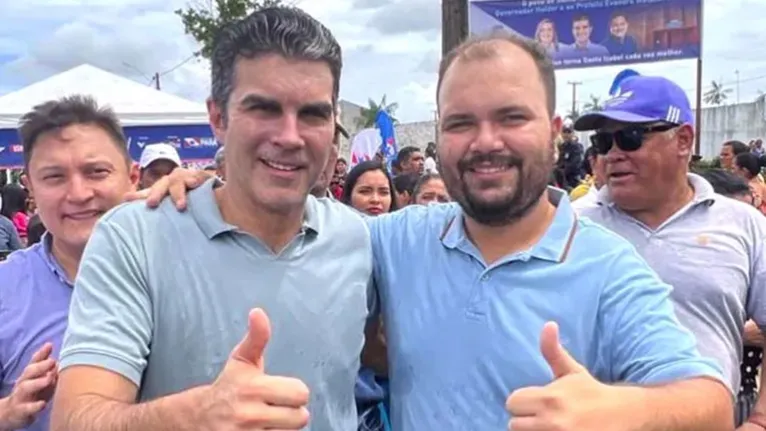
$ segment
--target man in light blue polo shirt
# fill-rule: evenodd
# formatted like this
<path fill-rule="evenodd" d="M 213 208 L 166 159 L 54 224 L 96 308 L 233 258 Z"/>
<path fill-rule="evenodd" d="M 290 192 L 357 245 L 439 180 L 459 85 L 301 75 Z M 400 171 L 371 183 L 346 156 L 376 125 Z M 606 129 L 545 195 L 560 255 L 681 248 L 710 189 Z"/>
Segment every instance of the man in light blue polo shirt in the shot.
<path fill-rule="evenodd" d="M 731 399 L 722 382 L 720 368 L 698 354 L 693 336 L 678 324 L 669 297 L 671 288 L 662 282 L 625 240 L 586 220 L 578 219 L 561 191 L 545 188 L 553 166 L 553 143 L 562 123 L 555 116 L 555 82 L 553 65 L 538 45 L 513 36 L 497 36 L 467 42 L 442 60 L 438 90 L 442 175 L 455 204 L 411 208 L 371 221 L 376 279 L 386 326 L 394 429 L 426 430 L 502 429 L 510 412 L 512 430 L 719 430 L 731 428 Z M 418 268 L 423 277 L 414 277 L 408 268 Z"/>
<path fill-rule="evenodd" d="M 552 62 L 540 46 L 517 36 L 497 36 L 469 41 L 443 59 L 438 88 L 441 142 L 438 148 L 442 175 L 455 204 L 416 206 L 369 220 L 375 259 L 374 276 L 381 302 L 387 340 L 393 430 L 499 430 L 509 425 L 514 431 L 625 430 L 719 431 L 732 428 L 732 401 L 716 363 L 699 355 L 693 335 L 678 324 L 669 298 L 671 287 L 663 283 L 624 239 L 586 220 L 578 219 L 562 191 L 546 188 L 553 166 L 553 142 L 562 125 L 555 115 L 555 77 Z"/>
<path fill-rule="evenodd" d="M 580 116 L 574 126 L 581 130 L 594 130 L 592 142 L 604 159 L 607 185 L 598 193 L 598 205 L 583 209 L 581 214 L 619 234 L 631 242 L 663 280 L 673 285 L 672 298 L 680 321 L 696 335 L 700 352 L 717 360 L 723 370 L 727 386 L 735 395 L 740 387 L 740 371 L 745 323 L 750 318 L 762 329 L 766 327 L 766 218 L 751 206 L 715 193 L 712 186 L 700 176 L 688 172 L 688 164 L 694 149 L 694 114 L 685 91 L 677 84 L 663 77 L 637 76 L 623 82 L 619 95 L 605 103 L 604 110 Z M 751 426 L 766 427 L 766 392 L 762 392 L 761 403 L 750 418 Z M 739 425 L 748 417 L 738 417 Z"/>
<path fill-rule="evenodd" d="M 212 53 L 212 96 L 208 104 L 212 129 L 226 151 L 226 183 L 219 187 L 211 180 L 188 196 L 188 211 L 180 214 L 167 201 L 156 211 L 148 211 L 142 202 L 121 206 L 105 215 L 96 227 L 83 257 L 74 291 L 51 422 L 53 431 L 277 430 L 354 431 L 358 424 L 353 394 L 368 312 L 368 289 L 372 273 L 372 253 L 368 230 L 362 218 L 351 210 L 326 199 L 307 197 L 327 162 L 332 147 L 342 61 L 340 46 L 326 27 L 299 9 L 286 7 L 262 8 L 221 31 Z"/>

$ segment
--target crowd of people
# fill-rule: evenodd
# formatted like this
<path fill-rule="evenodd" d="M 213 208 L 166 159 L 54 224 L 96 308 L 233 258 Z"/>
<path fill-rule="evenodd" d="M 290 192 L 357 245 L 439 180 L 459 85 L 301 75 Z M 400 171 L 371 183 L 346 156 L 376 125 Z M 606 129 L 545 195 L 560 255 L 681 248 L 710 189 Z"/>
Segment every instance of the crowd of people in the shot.
<path fill-rule="evenodd" d="M 468 39 L 442 59 L 437 88 L 439 139 L 425 148 L 402 147 L 390 169 L 378 158 L 350 167 L 338 154 L 339 137 L 348 134 L 336 118 L 343 55 L 330 30 L 297 8 L 271 6 L 223 28 L 212 51 L 210 125 L 222 148 L 213 167 L 186 170 L 171 145 L 148 145 L 137 165 L 131 160 L 117 116 L 84 94 L 39 104 L 18 124 L 25 165 L 21 198 L 3 191 L 3 231 L 16 233 L 15 249 L 0 266 L 0 430 L 42 431 L 265 430 L 384 431 L 460 430 L 569 431 L 576 430 L 753 431 L 766 429 L 766 397 L 758 397 L 766 312 L 766 235 L 758 144 L 723 143 L 720 169 L 693 173 L 694 117 L 687 95 L 678 85 L 662 77 L 634 76 L 622 83 L 623 97 L 605 102 L 604 109 L 567 122 L 555 115 L 556 80 L 552 60 L 540 44 L 511 33 Z M 46 232 L 36 242 L 30 239 L 31 217 L 38 217 Z M 588 150 L 573 136 L 590 131 Z"/>

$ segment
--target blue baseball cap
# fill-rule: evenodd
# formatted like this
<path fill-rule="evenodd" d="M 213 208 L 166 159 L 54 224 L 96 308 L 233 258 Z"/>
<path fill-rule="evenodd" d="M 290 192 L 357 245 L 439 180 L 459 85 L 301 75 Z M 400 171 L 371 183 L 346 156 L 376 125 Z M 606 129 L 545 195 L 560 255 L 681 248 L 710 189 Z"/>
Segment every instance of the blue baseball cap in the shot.
<path fill-rule="evenodd" d="M 621 83 L 619 90 L 613 97 L 605 102 L 602 111 L 588 113 L 581 116 L 574 122 L 574 129 L 584 131 L 600 129 L 609 120 L 627 123 L 644 123 L 665 122 L 673 124 L 694 124 L 694 115 L 688 98 L 684 90 L 675 83 L 663 77 L 633 76 Z"/>

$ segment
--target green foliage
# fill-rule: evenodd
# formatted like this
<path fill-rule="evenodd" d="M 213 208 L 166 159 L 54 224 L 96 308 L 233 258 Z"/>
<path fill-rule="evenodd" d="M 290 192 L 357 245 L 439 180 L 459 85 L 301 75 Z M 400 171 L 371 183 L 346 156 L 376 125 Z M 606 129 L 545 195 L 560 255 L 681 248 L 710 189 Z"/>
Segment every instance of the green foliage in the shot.
<path fill-rule="evenodd" d="M 212 53 L 214 40 L 220 29 L 230 22 L 243 18 L 253 11 L 282 4 L 282 0 L 207 0 L 206 2 L 201 0 L 183 9 L 177 9 L 174 13 L 181 18 L 186 33 L 192 36 L 199 43 L 201 48 L 196 55 L 209 59 Z"/>
<path fill-rule="evenodd" d="M 398 103 L 387 103 L 387 96 L 383 95 L 381 101 L 377 102 L 372 99 L 368 99 L 368 107 L 361 107 L 361 117 L 356 119 L 357 127 L 361 129 L 370 128 L 374 127 L 376 118 L 379 111 L 383 110 L 390 115 L 395 125 L 399 121 L 395 118 L 395 114 L 398 108 Z"/>
<path fill-rule="evenodd" d="M 697 172 L 702 172 L 714 169 L 721 169 L 720 158 L 715 156 L 713 159 L 701 159 L 697 161 L 693 161 L 690 166 L 692 171 Z"/>

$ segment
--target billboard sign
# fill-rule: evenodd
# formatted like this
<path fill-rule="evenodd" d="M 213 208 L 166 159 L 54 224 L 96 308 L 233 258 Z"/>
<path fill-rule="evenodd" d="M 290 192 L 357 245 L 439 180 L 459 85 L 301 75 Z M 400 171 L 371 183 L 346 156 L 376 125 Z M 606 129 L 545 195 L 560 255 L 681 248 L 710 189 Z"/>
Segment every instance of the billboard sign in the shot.
<path fill-rule="evenodd" d="M 469 6 L 469 27 L 472 35 L 483 35 L 499 31 L 517 33 L 541 43 L 551 56 L 557 69 L 566 69 L 698 58 L 701 51 L 701 10 L 702 0 L 533 0 L 483 1 L 473 0 Z"/>

